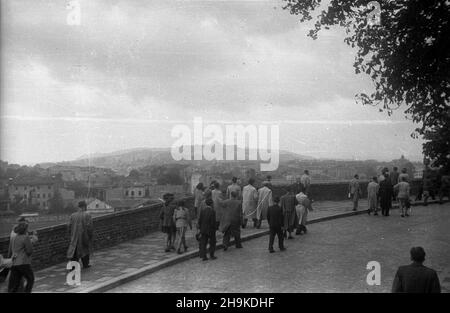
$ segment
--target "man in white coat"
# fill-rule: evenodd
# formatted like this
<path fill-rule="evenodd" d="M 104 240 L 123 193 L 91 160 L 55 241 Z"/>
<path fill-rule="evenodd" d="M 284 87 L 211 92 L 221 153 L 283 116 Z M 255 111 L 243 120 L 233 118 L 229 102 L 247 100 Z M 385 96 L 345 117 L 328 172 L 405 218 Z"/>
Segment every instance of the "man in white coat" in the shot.
<path fill-rule="evenodd" d="M 269 207 L 273 205 L 272 196 L 272 192 L 269 188 L 270 183 L 268 181 L 264 181 L 263 183 L 263 187 L 262 187 L 258 190 L 258 194 L 257 215 L 257 228 L 259 229 L 261 226 L 262 220 L 267 219 L 267 211 Z"/>
<path fill-rule="evenodd" d="M 253 178 L 250 178 L 247 185 L 243 188 L 242 199 L 243 197 L 243 202 L 242 206 L 243 210 L 243 228 L 245 228 L 247 224 L 248 219 L 252 218 L 253 222 L 253 226 L 256 227 L 257 225 L 257 212 L 258 194 L 258 190 L 254 187 L 255 181 Z"/>

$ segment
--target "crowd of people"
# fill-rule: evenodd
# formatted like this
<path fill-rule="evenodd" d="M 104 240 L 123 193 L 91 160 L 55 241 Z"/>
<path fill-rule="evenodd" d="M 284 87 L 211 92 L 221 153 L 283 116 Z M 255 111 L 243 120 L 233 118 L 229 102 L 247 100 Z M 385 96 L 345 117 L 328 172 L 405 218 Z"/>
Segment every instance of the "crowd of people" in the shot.
<path fill-rule="evenodd" d="M 410 215 L 411 208 L 410 197 L 410 186 L 409 181 L 410 179 L 406 168 L 403 168 L 401 173 L 398 172 L 398 168 L 394 167 L 392 172 L 389 172 L 389 170 L 386 166 L 379 177 L 374 176 L 367 186 L 367 192 L 368 208 L 367 213 L 377 215 L 380 208 L 382 216 L 389 216 L 393 201 L 398 201 L 402 217 L 406 217 Z M 349 184 L 349 197 L 353 203 L 353 210 L 356 211 L 358 207 L 358 202 L 362 195 L 362 191 L 360 186 L 358 173 L 356 174 Z"/>
<path fill-rule="evenodd" d="M 222 233 L 224 250 L 228 250 L 233 237 L 236 249 L 242 249 L 241 229 L 249 227 L 249 223 L 258 230 L 265 219 L 269 226 L 269 234 L 268 251 L 273 254 L 275 237 L 278 239 L 278 247 L 280 251 L 286 250 L 284 239 L 293 239 L 293 233 L 300 235 L 308 233 L 306 226 L 309 211 L 313 211 L 310 189 L 312 181 L 306 169 L 303 175 L 298 179 L 297 183 L 287 187 L 286 193 L 280 197 L 273 194 L 273 186 L 269 175 L 257 189 L 256 181 L 251 177 L 243 188 L 239 183 L 237 178 L 233 176 L 232 183 L 222 192 L 219 182 L 213 181 L 207 188 L 200 182 L 194 190 L 194 206 L 193 215 L 183 200 L 176 200 L 173 194 L 168 193 L 163 196 L 164 203 L 161 209 L 160 216 L 162 230 L 166 235 L 165 251 L 181 254 L 187 251 L 186 234 L 188 227 L 193 230 L 193 217 L 197 218 L 195 236 L 199 245 L 199 254 L 202 260 L 215 259 L 216 241 L 217 232 Z M 34 276 L 31 264 L 34 243 L 38 240 L 36 232 L 28 232 L 28 222 L 21 217 L 11 231 L 9 249 L 7 257 L 0 256 L 0 282 L 5 281 L 9 273 L 8 292 L 31 292 L 34 282 Z M 389 216 L 393 201 L 398 202 L 402 218 L 411 216 L 411 194 L 410 179 L 406 167 L 399 172 L 395 166 L 390 173 L 388 168 L 383 168 L 381 175 L 372 179 L 367 186 L 368 214 L 378 215 L 379 210 L 383 216 Z M 72 214 L 68 223 L 69 245 L 67 252 L 67 259 L 81 263 L 85 269 L 90 267 L 90 256 L 93 244 L 93 223 L 85 201 L 79 201 L 78 211 Z M 426 206 L 428 198 L 439 194 L 440 200 L 445 196 L 450 197 L 450 175 L 441 175 L 439 189 L 435 188 L 430 170 L 426 167 L 424 171 L 423 183 L 416 198 L 422 197 Z M 355 175 L 348 185 L 348 195 L 353 203 L 353 210 L 358 210 L 358 201 L 363 196 L 359 176 Z"/>
<path fill-rule="evenodd" d="M 306 234 L 307 230 L 306 226 L 308 211 L 312 211 L 312 201 L 309 194 L 311 181 L 307 170 L 297 184 L 288 188 L 287 193 L 280 197 L 273 195 L 271 177 L 267 176 L 258 189 L 254 178 L 250 178 L 245 186 L 241 188 L 236 177 L 232 177 L 232 183 L 222 192 L 219 182 L 213 180 L 207 188 L 200 182 L 194 190 L 194 214 L 198 217 L 196 227 L 196 237 L 199 243 L 200 257 L 204 260 L 215 259 L 216 232 L 222 233 L 224 250 L 228 250 L 231 238 L 233 238 L 237 249 L 242 248 L 240 230 L 249 227 L 249 221 L 254 229 L 259 229 L 263 221 L 267 220 L 270 229 L 269 244 L 269 252 L 274 253 L 273 245 L 276 236 L 278 240 L 278 246 L 281 251 L 285 251 L 284 239 L 292 239 L 293 231 L 297 235 Z M 183 253 L 180 247 L 183 243 L 185 253 L 187 249 L 185 237 L 187 226 L 192 229 L 192 223 L 190 213 L 183 201 L 175 201 L 173 194 L 168 193 L 163 196 L 164 203 L 160 215 L 162 230 L 166 235 L 166 252 L 175 251 L 179 254 Z"/>
<path fill-rule="evenodd" d="M 406 168 L 403 168 L 400 173 L 397 167 L 393 167 L 392 172 L 390 172 L 387 167 L 383 168 L 380 176 L 374 176 L 367 186 L 368 214 L 378 215 L 379 210 L 383 216 L 389 216 L 394 201 L 397 202 L 400 209 L 401 217 L 407 217 L 411 215 L 411 188 L 410 183 L 411 179 Z M 432 179 L 431 170 L 426 167 L 423 173 L 422 183 L 419 187 L 418 193 L 415 200 L 420 200 L 423 198 L 424 205 L 426 206 L 430 197 L 434 200 L 436 194 L 438 194 L 441 204 L 445 195 L 450 199 L 450 175 L 441 175 L 436 179 L 440 182 L 437 184 L 433 182 L 437 181 Z M 362 191 L 359 180 L 359 175 L 355 174 L 353 179 L 350 181 L 348 189 L 348 196 L 353 203 L 353 210 L 356 211 L 358 207 L 358 202 L 362 195 Z"/>

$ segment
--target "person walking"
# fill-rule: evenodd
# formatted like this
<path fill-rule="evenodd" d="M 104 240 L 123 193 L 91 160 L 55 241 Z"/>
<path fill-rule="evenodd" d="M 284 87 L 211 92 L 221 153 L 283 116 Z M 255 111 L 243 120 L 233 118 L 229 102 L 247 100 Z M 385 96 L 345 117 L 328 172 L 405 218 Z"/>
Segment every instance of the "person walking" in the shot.
<path fill-rule="evenodd" d="M 174 199 L 173 194 L 169 193 L 163 194 L 163 199 L 165 202 L 162 207 L 160 212 L 160 216 L 162 232 L 166 234 L 166 245 L 165 252 L 169 252 L 176 249 L 174 245 L 176 236 L 176 225 L 173 218 L 176 205 L 173 203 Z"/>
<path fill-rule="evenodd" d="M 303 187 L 303 191 L 309 198 L 310 196 L 310 191 L 311 179 L 308 170 L 304 170 L 304 174 L 301 176 L 300 181 L 300 182 Z"/>
<path fill-rule="evenodd" d="M 368 183 L 367 189 L 368 201 L 368 212 L 369 216 L 374 211 L 374 215 L 378 215 L 377 210 L 378 206 L 377 199 L 378 201 L 379 185 L 377 182 L 377 178 L 375 175 L 372 179 L 372 181 Z"/>
<path fill-rule="evenodd" d="M 298 203 L 295 195 L 293 191 L 293 186 L 289 186 L 286 194 L 280 198 L 280 205 L 282 209 L 284 220 L 284 231 L 286 237 L 286 232 L 289 233 L 288 239 L 293 239 L 292 233 L 295 227 L 297 219 L 296 218 L 296 212 L 295 208 Z"/>
<path fill-rule="evenodd" d="M 272 196 L 272 190 L 268 187 L 270 182 L 266 181 L 265 180 L 262 184 L 263 186 L 259 189 L 258 190 L 258 200 L 256 214 L 257 212 L 257 226 L 258 230 L 261 227 L 262 221 L 266 219 L 267 217 L 267 211 L 269 206 L 273 205 Z"/>
<path fill-rule="evenodd" d="M 269 252 L 271 253 L 275 252 L 273 247 L 275 236 L 277 236 L 278 240 L 278 246 L 281 252 L 287 249 L 284 246 L 284 236 L 283 232 L 284 218 L 282 209 L 279 205 L 280 199 L 277 195 L 273 200 L 273 204 L 268 208 L 267 217 L 269 228 L 270 233 L 269 238 Z"/>
<path fill-rule="evenodd" d="M 176 208 L 174 211 L 173 219 L 174 219 L 176 230 L 177 245 L 176 246 L 178 254 L 181 254 L 181 247 L 183 244 L 184 250 L 185 253 L 188 248 L 186 242 L 185 236 L 188 225 L 192 231 L 192 224 L 190 216 L 189 209 L 185 207 L 185 203 L 184 200 L 179 200 Z"/>
<path fill-rule="evenodd" d="M 22 277 L 26 280 L 24 291 L 26 293 L 31 293 L 34 283 L 34 274 L 31 265 L 31 258 L 33 253 L 33 249 L 31 239 L 28 233 L 28 223 L 19 223 L 15 229 L 16 235 L 10 243 L 11 259 L 12 263 L 11 264 L 8 288 L 8 293 L 17 293 L 21 285 Z"/>
<path fill-rule="evenodd" d="M 257 212 L 258 194 L 257 190 L 254 186 L 255 182 L 254 178 L 250 178 L 247 185 L 243 188 L 243 192 L 242 196 L 243 198 L 243 202 L 242 206 L 244 218 L 243 219 L 243 228 L 247 227 L 247 222 L 250 217 L 253 221 L 253 227 L 256 228 L 257 226 Z"/>
<path fill-rule="evenodd" d="M 233 177 L 232 180 L 232 184 L 227 187 L 226 195 L 227 199 L 231 199 L 231 192 L 236 192 L 237 196 L 236 200 L 241 198 L 241 187 L 237 184 L 238 179 L 237 177 Z"/>
<path fill-rule="evenodd" d="M 209 243 L 209 254 L 211 259 L 213 260 L 217 258 L 214 254 L 215 254 L 216 242 L 216 216 L 215 212 L 213 208 L 213 199 L 206 199 L 206 205 L 200 212 L 197 226 L 198 232 L 200 235 L 199 250 L 199 254 L 203 261 L 208 260 L 207 255 L 207 246 Z"/>
<path fill-rule="evenodd" d="M 296 199 L 298 203 L 296 206 L 296 210 L 297 218 L 298 222 L 297 225 L 296 235 L 301 235 L 302 233 L 306 234 L 307 230 L 306 226 L 307 222 L 308 211 L 312 211 L 312 204 L 310 200 L 306 194 L 302 190 L 296 195 Z"/>
<path fill-rule="evenodd" d="M 214 188 L 211 192 L 211 198 L 213 201 L 213 207 L 216 214 L 216 230 L 220 229 L 219 228 L 220 222 L 222 218 L 223 212 L 222 202 L 223 200 L 222 192 L 220 189 L 220 184 L 216 181 L 215 181 L 213 187 L 214 185 Z"/>
<path fill-rule="evenodd" d="M 85 201 L 80 201 L 78 204 L 78 211 L 74 213 L 70 216 L 69 227 L 68 225 L 70 236 L 70 243 L 67 252 L 67 258 L 70 260 L 79 262 L 80 258 L 82 262 L 83 268 L 90 268 L 90 255 L 92 250 L 93 236 L 93 226 L 92 219 L 89 213 L 86 212 L 87 208 L 87 205 Z"/>
<path fill-rule="evenodd" d="M 379 201 L 383 217 L 384 216 L 389 216 L 389 212 L 392 206 L 393 188 L 391 181 L 389 178 L 389 175 L 386 171 L 384 174 L 385 179 L 380 182 L 379 193 Z"/>
<path fill-rule="evenodd" d="M 393 293 L 441 293 L 441 288 L 438 276 L 436 271 L 423 265 L 426 254 L 422 247 L 412 247 L 410 253 L 412 264 L 404 266 L 400 266 L 397 271 L 393 282 L 392 289 Z"/>
<path fill-rule="evenodd" d="M 232 236 L 235 241 L 236 248 L 242 248 L 240 232 L 240 229 L 242 225 L 243 215 L 242 208 L 242 204 L 240 200 L 238 200 L 238 195 L 236 191 L 231 191 L 231 199 L 228 199 L 222 202 L 222 206 L 224 210 L 222 219 L 220 227 L 221 232 L 223 232 L 223 239 L 224 251 L 226 251 L 230 244 L 230 237 Z"/>
<path fill-rule="evenodd" d="M 202 202 L 204 199 L 204 186 L 202 182 L 198 183 L 194 191 L 194 211 L 195 217 L 198 217 L 200 206 Z"/>
<path fill-rule="evenodd" d="M 350 181 L 348 190 L 349 196 L 353 203 L 353 211 L 356 211 L 358 207 L 358 203 L 359 199 L 361 196 L 361 190 L 359 182 L 359 175 L 357 174 L 355 174 L 353 179 Z"/>
<path fill-rule="evenodd" d="M 407 210 L 409 206 L 410 190 L 410 186 L 405 177 L 402 177 L 402 181 L 395 185 L 394 189 L 397 193 L 397 197 L 399 201 L 399 205 L 401 210 L 401 217 L 409 216 L 408 212 Z"/>
<path fill-rule="evenodd" d="M 18 225 L 22 223 L 27 223 L 28 225 L 28 221 L 23 217 L 19 217 L 17 221 L 17 224 L 14 225 L 11 230 L 10 237 L 10 242 L 12 241 L 15 236 L 17 236 L 16 229 Z M 10 267 L 4 267 L 2 271 L 0 271 L 0 283 L 3 282 L 5 282 L 7 278 L 10 271 Z M 9 259 L 11 255 L 11 253 L 10 248 L 7 255 Z M 33 244 L 34 236 L 30 237 L 30 238 Z M 37 236 L 36 239 L 35 241 L 37 241 Z"/>

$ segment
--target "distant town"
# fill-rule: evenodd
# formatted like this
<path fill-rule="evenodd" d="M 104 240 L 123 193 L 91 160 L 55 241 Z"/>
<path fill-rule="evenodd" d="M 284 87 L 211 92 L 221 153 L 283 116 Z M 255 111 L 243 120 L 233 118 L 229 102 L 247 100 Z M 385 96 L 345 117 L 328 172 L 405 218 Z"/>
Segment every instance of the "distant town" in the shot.
<path fill-rule="evenodd" d="M 321 160 L 284 151 L 280 153 L 280 164 L 277 170 L 272 172 L 259 172 L 259 163 L 250 161 L 171 161 L 169 149 L 137 149 L 128 151 L 85 157 L 73 161 L 56 163 L 43 163 L 32 166 L 26 166 L 0 161 L 0 215 L 40 212 L 59 214 L 69 214 L 75 210 L 76 203 L 82 199 L 88 201 L 88 211 L 94 214 L 102 214 L 120 211 L 159 202 L 163 193 L 170 192 L 180 196 L 190 194 L 199 182 L 207 184 L 214 180 L 225 186 L 231 182 L 232 177 L 238 177 L 241 184 L 245 184 L 249 178 L 255 178 L 257 182 L 262 182 L 267 175 L 271 175 L 273 185 L 294 183 L 305 169 L 309 170 L 313 182 L 333 182 L 350 180 L 356 172 L 363 181 L 378 175 L 383 167 L 407 168 L 412 177 L 421 178 L 423 167 L 421 163 L 410 161 L 403 156 L 389 162 L 381 162 L 374 160 L 357 161 L 341 160 Z"/>

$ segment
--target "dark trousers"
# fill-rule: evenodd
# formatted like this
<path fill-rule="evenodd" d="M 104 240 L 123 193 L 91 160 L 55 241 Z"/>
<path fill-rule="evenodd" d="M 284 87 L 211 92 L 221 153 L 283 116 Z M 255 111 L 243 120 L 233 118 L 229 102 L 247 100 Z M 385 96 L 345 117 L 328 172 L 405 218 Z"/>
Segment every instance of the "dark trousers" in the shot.
<path fill-rule="evenodd" d="M 278 245 L 280 249 L 283 248 L 284 248 L 284 234 L 281 228 L 281 227 L 277 228 L 270 228 L 269 243 L 269 250 L 273 250 L 273 246 L 275 237 L 276 235 L 278 238 Z"/>
<path fill-rule="evenodd" d="M 386 216 L 389 215 L 390 207 L 389 205 L 385 205 L 381 207 L 382 213 L 382 215 Z"/>
<path fill-rule="evenodd" d="M 34 283 L 34 276 L 33 271 L 30 264 L 25 264 L 21 265 L 11 266 L 10 273 L 8 288 L 8 292 L 13 293 L 18 292 L 20 286 L 22 278 L 25 278 L 26 284 L 24 290 L 25 293 L 31 293 Z"/>
<path fill-rule="evenodd" d="M 82 263 L 83 267 L 84 268 L 85 268 L 89 266 L 90 258 L 89 254 L 87 255 L 86 255 L 82 257 L 81 258 Z M 72 261 L 74 261 L 79 262 L 79 259 L 77 257 L 77 251 L 76 249 L 74 255 L 71 260 Z"/>
<path fill-rule="evenodd" d="M 206 258 L 207 250 L 207 245 L 209 242 L 209 251 L 210 257 L 213 257 L 215 252 L 216 244 L 216 236 L 215 232 L 212 232 L 208 234 L 202 233 L 201 236 L 199 245 L 199 249 L 200 257 L 202 258 Z"/>
<path fill-rule="evenodd" d="M 223 244 L 226 248 L 227 247 L 230 245 L 230 239 L 232 235 L 235 240 L 235 243 L 236 247 L 241 247 L 241 243 L 240 230 L 239 228 L 235 229 L 234 229 L 231 227 L 229 227 L 225 232 L 223 238 Z"/>

